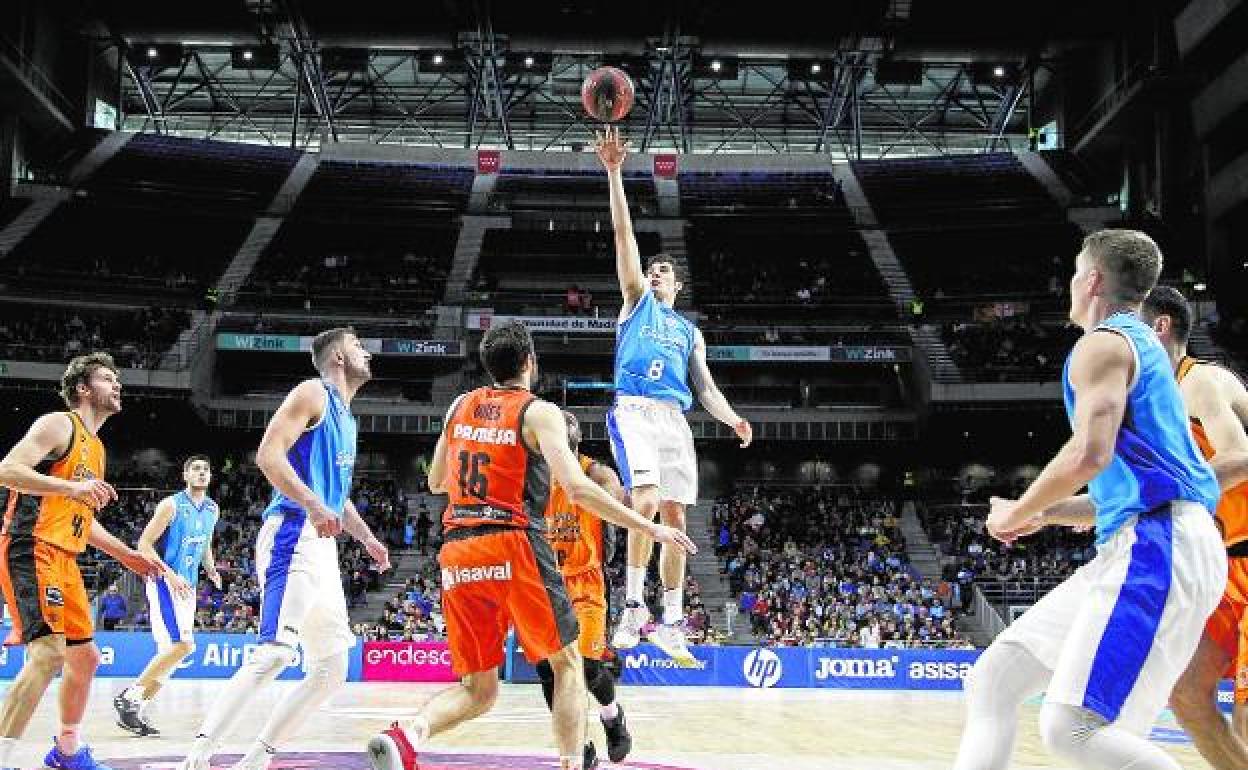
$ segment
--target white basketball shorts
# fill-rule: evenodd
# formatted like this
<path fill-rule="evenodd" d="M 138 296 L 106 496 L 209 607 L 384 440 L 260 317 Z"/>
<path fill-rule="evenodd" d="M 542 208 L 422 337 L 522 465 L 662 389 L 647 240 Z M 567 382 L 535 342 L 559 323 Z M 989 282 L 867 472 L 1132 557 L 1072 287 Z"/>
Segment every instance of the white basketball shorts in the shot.
<path fill-rule="evenodd" d="M 351 631 L 338 560 L 336 538 L 320 538 L 305 513 L 267 516 L 257 536 L 256 566 L 261 588 L 260 641 L 303 646 L 306 659 L 315 660 L 338 654 L 354 646 L 356 639 Z"/>
<path fill-rule="evenodd" d="M 1176 502 L 1128 521 L 1110 540 L 1098 547 L 1098 555 L 1029 609 L 999 636 L 997 641 L 1019 643 L 1053 671 L 1045 700 L 1089 709 L 1111 723 L 1139 734 L 1146 734 L 1165 707 L 1170 692 L 1195 651 L 1207 619 L 1220 600 L 1227 580 L 1227 558 L 1213 518 L 1201 505 L 1187 502 Z"/>
<path fill-rule="evenodd" d="M 196 608 L 196 598 L 193 592 L 189 597 L 181 598 L 175 594 L 162 577 L 146 581 L 145 588 L 153 636 L 159 650 L 163 652 L 174 643 L 181 642 L 194 643 L 193 631 Z"/>
<path fill-rule="evenodd" d="M 677 404 L 636 396 L 619 396 L 607 415 L 607 425 L 613 453 L 625 488 L 631 491 L 635 487 L 658 486 L 661 500 L 691 505 L 697 503 L 698 481 L 697 462 L 690 426 Z"/>

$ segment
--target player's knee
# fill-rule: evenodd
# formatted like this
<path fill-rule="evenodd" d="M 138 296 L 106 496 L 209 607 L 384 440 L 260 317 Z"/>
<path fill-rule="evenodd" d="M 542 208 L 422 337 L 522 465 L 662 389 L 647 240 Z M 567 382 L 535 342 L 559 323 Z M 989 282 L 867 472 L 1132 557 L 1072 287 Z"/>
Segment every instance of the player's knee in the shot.
<path fill-rule="evenodd" d="M 247 666 L 260 676 L 277 675 L 284 669 L 297 662 L 297 653 L 293 648 L 283 644 L 273 643 L 259 644 Z"/>
<path fill-rule="evenodd" d="M 686 526 L 686 515 L 683 507 L 664 506 L 660 511 L 660 517 L 661 521 L 664 525 L 684 531 Z"/>
<path fill-rule="evenodd" d="M 52 637 L 46 637 L 29 644 L 26 653 L 25 665 L 31 667 L 37 671 L 54 674 L 62 668 L 66 660 L 65 650 L 63 645 L 56 643 Z"/>
<path fill-rule="evenodd" d="M 346 683 L 348 668 L 347 656 L 345 652 L 333 655 L 308 662 L 308 677 L 314 679 L 317 687 L 327 692 L 334 692 Z"/>
<path fill-rule="evenodd" d="M 1039 723 L 1039 730 L 1042 742 L 1050 752 L 1066 760 L 1075 761 L 1082 755 L 1091 736 L 1105 724 L 1104 720 L 1086 709 L 1066 704 L 1046 703 L 1041 708 Z"/>
<path fill-rule="evenodd" d="M 464 682 L 472 702 L 474 711 L 479 714 L 487 712 L 493 707 L 497 700 L 499 692 L 499 685 L 497 676 L 474 676 L 469 678 Z"/>
<path fill-rule="evenodd" d="M 101 654 L 96 644 L 83 644 L 66 648 L 63 659 L 64 665 L 77 673 L 88 676 L 94 674 L 101 662 Z"/>

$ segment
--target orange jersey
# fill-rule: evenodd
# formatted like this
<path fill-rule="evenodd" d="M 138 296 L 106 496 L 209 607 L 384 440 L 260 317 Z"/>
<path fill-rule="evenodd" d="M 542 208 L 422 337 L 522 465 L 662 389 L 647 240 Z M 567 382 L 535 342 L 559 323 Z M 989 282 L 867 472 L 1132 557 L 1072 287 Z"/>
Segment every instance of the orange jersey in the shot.
<path fill-rule="evenodd" d="M 1224 489 L 1216 511 L 1216 516 L 1225 544 L 1228 548 L 1248 540 L 1248 482 L 1229 489 Z M 1206 459 L 1212 460 L 1216 453 L 1203 427 L 1197 418 L 1190 419 L 1192 435 Z M 1181 361 L 1176 376 L 1180 383 L 1194 366 L 1205 362 L 1188 356 Z"/>
<path fill-rule="evenodd" d="M 604 554 L 604 536 L 602 520 L 581 506 L 572 504 L 563 488 L 556 484 L 552 490 L 549 503 L 546 509 L 547 536 L 556 555 L 562 574 L 566 576 L 578 575 L 590 570 L 601 568 Z M 579 455 L 582 470 L 587 474 L 596 461 L 584 455 Z"/>
<path fill-rule="evenodd" d="M 446 531 L 467 527 L 499 526 L 527 529 L 544 530 L 550 483 L 549 470 L 544 458 L 526 445 L 522 433 L 524 413 L 536 397 L 524 389 L 486 387 L 465 394 L 454 409 L 447 426 L 448 504 L 442 520 Z"/>
<path fill-rule="evenodd" d="M 92 507 L 73 498 L 58 495 L 40 496 L 19 493 L 12 489 L 0 487 L 0 510 L 4 511 L 3 533 L 15 537 L 29 536 L 74 554 L 84 551 L 96 513 Z M 99 438 L 89 432 L 76 412 L 66 412 L 72 422 L 73 430 L 68 448 L 59 458 L 45 460 L 34 469 L 46 475 L 73 481 L 104 477 L 106 460 L 104 447 Z"/>

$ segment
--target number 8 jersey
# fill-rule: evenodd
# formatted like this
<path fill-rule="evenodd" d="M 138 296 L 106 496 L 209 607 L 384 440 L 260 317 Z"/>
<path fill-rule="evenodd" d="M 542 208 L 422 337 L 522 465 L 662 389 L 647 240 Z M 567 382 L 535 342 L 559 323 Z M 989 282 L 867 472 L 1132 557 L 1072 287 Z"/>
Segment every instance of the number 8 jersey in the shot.
<path fill-rule="evenodd" d="M 448 506 L 442 520 L 446 531 L 470 527 L 498 526 L 545 531 L 545 512 L 550 492 L 549 469 L 542 455 L 527 446 L 522 435 L 523 416 L 536 397 L 525 389 L 486 387 L 467 393 L 452 407 L 446 432 Z"/>
<path fill-rule="evenodd" d="M 688 382 L 688 362 L 694 346 L 695 330 L 694 324 L 671 308 L 663 305 L 648 288 L 629 315 L 621 321 L 617 330 L 617 346 L 615 360 L 615 394 L 645 397 L 678 404 L 682 411 L 689 411 L 693 401 Z"/>

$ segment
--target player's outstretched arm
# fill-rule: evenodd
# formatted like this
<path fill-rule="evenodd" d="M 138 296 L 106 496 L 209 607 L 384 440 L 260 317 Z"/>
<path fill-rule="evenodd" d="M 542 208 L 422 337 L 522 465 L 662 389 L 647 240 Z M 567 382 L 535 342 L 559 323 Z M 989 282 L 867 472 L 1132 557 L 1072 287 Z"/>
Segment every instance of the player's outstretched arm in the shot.
<path fill-rule="evenodd" d="M 1024 527 L 1042 512 L 1071 497 L 1102 471 L 1111 461 L 1119 428 L 1125 411 L 1129 383 L 1133 373 L 1134 357 L 1129 343 L 1116 332 L 1094 331 L 1083 336 L 1075 346 L 1070 367 L 1070 381 L 1077 395 L 1072 436 L 1037 477 L 1018 501 L 995 500 L 987 524 L 989 532 L 995 537 L 1014 532 Z"/>
<path fill-rule="evenodd" d="M 336 512 L 330 511 L 325 504 L 299 477 L 288 458 L 288 452 L 306 429 L 320 420 L 325 407 L 326 395 L 323 387 L 317 380 L 306 380 L 291 391 L 270 420 L 256 454 L 256 463 L 266 478 L 279 492 L 302 507 L 308 514 L 321 536 L 337 535 L 341 528 Z"/>
<path fill-rule="evenodd" d="M 168 568 L 161 559 L 152 557 L 128 546 L 109 532 L 99 521 L 94 520 L 86 542 L 115 559 L 128 569 L 143 577 L 154 578 L 166 573 Z"/>
<path fill-rule="evenodd" d="M 695 330 L 694 348 L 690 357 L 689 370 L 690 385 L 701 403 L 715 419 L 733 428 L 741 442 L 741 448 L 748 447 L 752 441 L 752 427 L 750 423 L 739 416 L 731 406 L 714 381 L 707 364 L 707 354 L 705 340 L 700 330 Z"/>
<path fill-rule="evenodd" d="M 102 479 L 66 480 L 35 471 L 36 466 L 47 458 L 62 456 L 73 436 L 73 422 L 65 413 L 51 413 L 39 417 L 24 436 L 10 451 L 0 464 L 0 484 L 21 493 L 36 495 L 57 495 L 75 498 L 97 510 L 118 499 L 114 488 Z"/>
<path fill-rule="evenodd" d="M 624 301 L 623 314 L 630 312 L 645 291 L 645 279 L 623 183 L 622 166 L 627 154 L 628 142 L 620 138 L 618 128 L 609 126 L 604 131 L 597 134 L 597 152 L 608 174 L 611 214 L 615 238 L 617 271 L 621 291 Z"/>
<path fill-rule="evenodd" d="M 641 532 L 661 543 L 674 544 L 689 553 L 695 553 L 697 549 L 685 533 L 646 519 L 622 504 L 603 488 L 586 476 L 568 445 L 567 424 L 561 411 L 552 404 L 537 399 L 525 412 L 523 429 L 526 439 L 539 449 L 549 466 L 553 481 L 561 486 L 573 503 L 584 507 L 606 521 Z"/>
<path fill-rule="evenodd" d="M 1224 490 L 1248 481 L 1248 439 L 1243 422 L 1232 407 L 1235 402 L 1248 403 L 1248 395 L 1242 382 L 1232 373 L 1218 366 L 1196 366 L 1183 380 L 1182 387 L 1190 416 L 1199 420 L 1216 454 L 1211 462 L 1220 484 Z"/>

